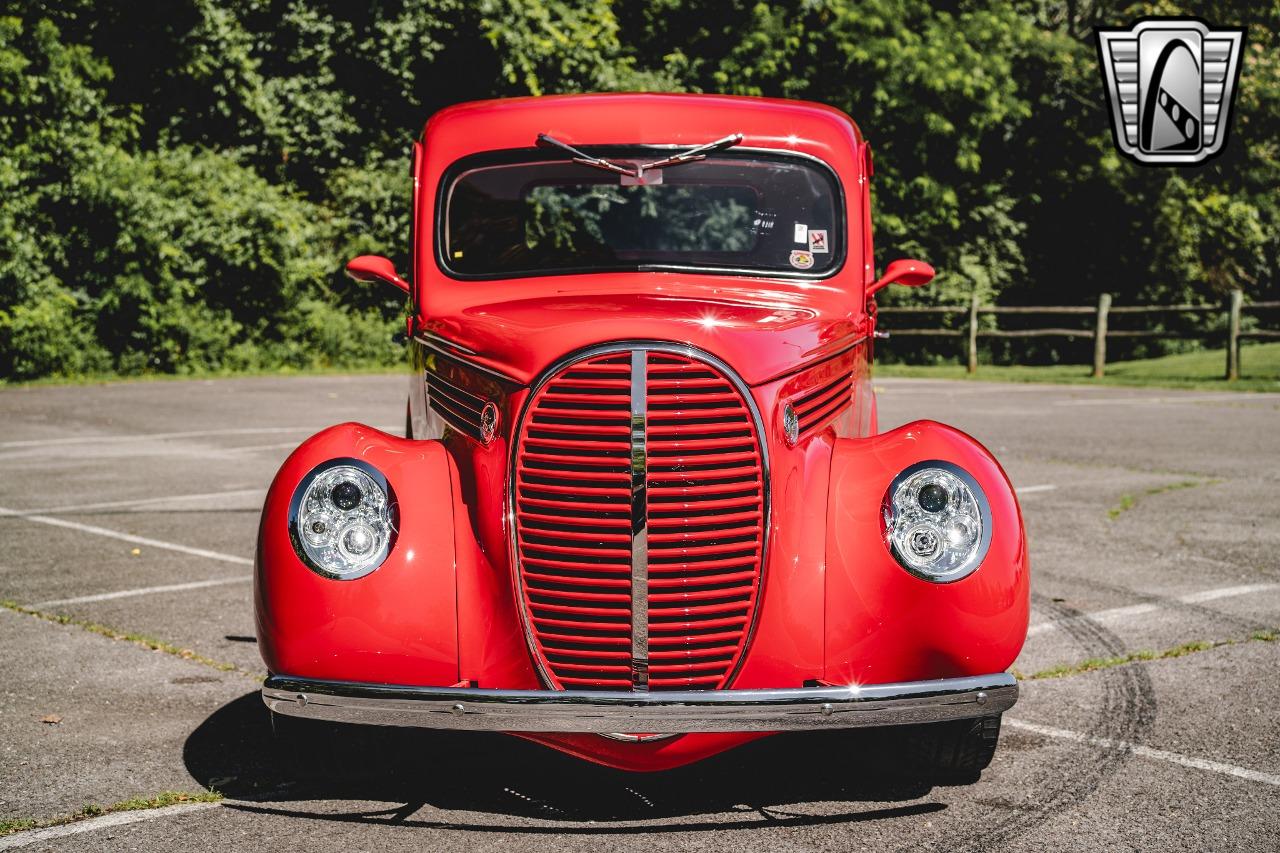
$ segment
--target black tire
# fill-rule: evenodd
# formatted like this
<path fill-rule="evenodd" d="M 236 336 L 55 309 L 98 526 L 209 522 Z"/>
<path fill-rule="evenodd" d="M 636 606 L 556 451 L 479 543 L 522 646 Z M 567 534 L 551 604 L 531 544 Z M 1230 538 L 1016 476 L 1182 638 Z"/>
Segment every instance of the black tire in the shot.
<path fill-rule="evenodd" d="M 895 772 L 915 778 L 920 778 L 942 784 L 969 784 L 977 781 L 981 773 L 992 761 L 998 742 L 1001 720 L 1000 714 L 976 718 L 904 727 L 896 731 L 898 736 L 890 739 L 896 747 L 897 756 L 886 756 Z"/>

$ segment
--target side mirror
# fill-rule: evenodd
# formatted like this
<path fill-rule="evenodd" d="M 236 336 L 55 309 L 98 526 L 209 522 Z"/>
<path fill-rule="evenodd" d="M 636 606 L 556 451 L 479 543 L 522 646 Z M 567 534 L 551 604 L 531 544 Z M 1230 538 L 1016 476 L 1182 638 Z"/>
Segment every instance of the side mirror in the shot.
<path fill-rule="evenodd" d="M 911 259 L 899 259 L 889 263 L 883 276 L 868 287 L 866 293 L 867 298 L 872 297 L 878 291 L 891 284 L 899 284 L 911 287 L 923 286 L 934 278 L 936 272 L 932 266 L 922 261 Z"/>
<path fill-rule="evenodd" d="M 379 281 L 390 284 L 406 293 L 410 293 L 410 283 L 398 275 L 392 262 L 383 256 L 369 255 L 363 255 L 355 258 L 348 262 L 345 268 L 348 275 L 355 280 L 364 283 Z"/>

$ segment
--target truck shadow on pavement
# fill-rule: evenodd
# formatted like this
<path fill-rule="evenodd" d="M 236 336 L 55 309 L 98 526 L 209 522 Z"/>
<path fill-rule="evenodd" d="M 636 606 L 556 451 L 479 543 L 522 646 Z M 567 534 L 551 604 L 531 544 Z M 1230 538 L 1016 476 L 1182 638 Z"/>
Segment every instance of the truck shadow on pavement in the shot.
<path fill-rule="evenodd" d="M 796 734 L 765 738 L 688 767 L 656 773 L 628 773 L 605 768 L 508 735 L 314 724 L 302 738 L 273 736 L 269 715 L 255 691 L 221 707 L 189 736 L 184 747 L 184 764 L 198 782 L 227 796 L 229 809 L 343 822 L 451 828 L 470 831 L 581 834 L 687 831 L 850 823 L 929 814 L 947 808 L 939 802 L 914 802 L 931 791 L 927 782 L 892 779 L 863 757 L 874 751 L 873 735 L 861 732 Z M 458 820 L 422 820 L 423 807 L 458 812 Z M 868 809 L 848 811 L 848 803 L 868 803 Z M 374 803 L 404 804 L 389 808 L 362 807 Z"/>

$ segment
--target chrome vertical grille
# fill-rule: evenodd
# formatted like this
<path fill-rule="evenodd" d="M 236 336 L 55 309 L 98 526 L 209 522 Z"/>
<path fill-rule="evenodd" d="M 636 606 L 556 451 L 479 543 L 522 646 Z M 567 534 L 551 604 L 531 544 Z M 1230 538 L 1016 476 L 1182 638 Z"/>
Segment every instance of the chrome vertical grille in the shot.
<path fill-rule="evenodd" d="M 575 689 L 710 689 L 727 686 L 745 650 L 758 599 L 767 528 L 767 475 L 760 423 L 745 387 L 720 363 L 689 348 L 639 345 L 585 355 L 553 369 L 531 392 L 514 450 L 511 499 L 521 596 L 534 653 L 547 680 L 555 687 Z"/>

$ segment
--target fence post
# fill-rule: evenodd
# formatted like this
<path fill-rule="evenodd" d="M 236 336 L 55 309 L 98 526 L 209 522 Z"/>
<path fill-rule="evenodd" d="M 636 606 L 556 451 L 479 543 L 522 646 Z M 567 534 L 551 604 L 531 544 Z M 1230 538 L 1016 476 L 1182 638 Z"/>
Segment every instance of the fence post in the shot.
<path fill-rule="evenodd" d="M 1231 291 L 1229 300 L 1228 323 L 1227 357 L 1226 380 L 1231 381 L 1237 380 L 1239 375 L 1239 341 L 1241 314 L 1243 295 L 1242 290 L 1236 289 Z"/>
<path fill-rule="evenodd" d="M 1099 295 L 1095 328 L 1094 362 L 1092 376 L 1099 379 L 1104 375 L 1106 355 L 1106 338 L 1108 326 L 1108 315 L 1112 299 L 1111 293 L 1103 293 Z"/>
<path fill-rule="evenodd" d="M 972 374 L 977 373 L 977 340 L 979 296 L 976 290 L 972 295 L 969 313 L 967 357 L 967 373 Z"/>

